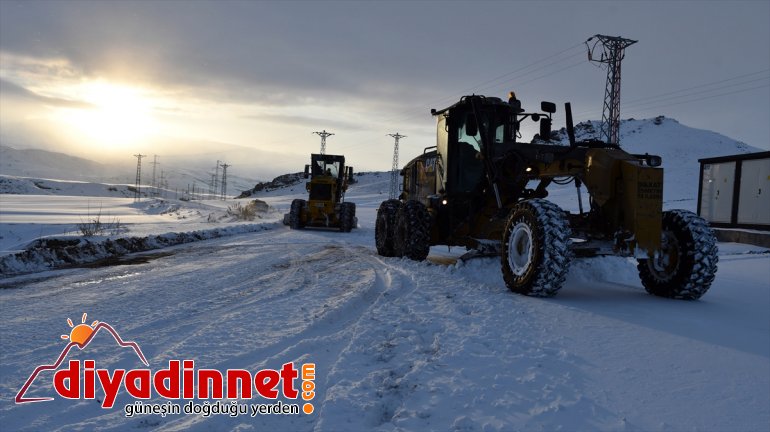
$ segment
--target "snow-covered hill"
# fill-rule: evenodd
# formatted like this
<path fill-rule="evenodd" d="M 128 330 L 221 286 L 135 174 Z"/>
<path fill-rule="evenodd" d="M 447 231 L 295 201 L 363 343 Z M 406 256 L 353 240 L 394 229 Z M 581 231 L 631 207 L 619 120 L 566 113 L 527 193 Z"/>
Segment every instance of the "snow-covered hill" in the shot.
<path fill-rule="evenodd" d="M 136 177 L 136 159 L 127 156 L 125 163 L 102 164 L 90 160 L 61 153 L 37 149 L 17 149 L 4 145 L 0 147 L 0 177 L 12 177 L 27 178 L 31 180 L 57 180 L 134 185 Z M 161 157 L 156 173 L 156 180 L 159 185 L 162 179 L 168 190 L 177 193 L 195 189 L 196 194 L 209 194 L 213 175 L 217 173 L 214 168 L 216 164 L 215 159 L 208 164 L 199 160 L 183 160 L 173 158 L 169 161 Z M 227 194 L 233 196 L 248 188 L 252 187 L 259 177 L 259 173 L 242 167 L 232 168 L 232 164 L 227 176 Z M 152 182 L 152 162 L 145 158 L 142 163 L 142 184 L 146 189 Z M 30 188 L 23 192 L 5 188 L 0 183 L 0 193 L 37 193 L 48 194 L 57 193 L 44 188 Z M 213 194 L 218 196 L 221 192 L 221 182 L 222 168 L 218 171 L 217 189 Z M 5 186 L 10 186 L 7 180 Z M 84 191 L 84 195 L 90 192 Z"/>
<path fill-rule="evenodd" d="M 651 119 L 637 120 L 633 119 L 623 120 L 620 125 L 620 138 L 621 146 L 625 151 L 635 154 L 649 154 L 662 156 L 664 175 L 664 205 L 665 209 L 680 208 L 696 211 L 699 173 L 699 164 L 698 159 L 762 151 L 761 150 L 715 132 L 688 127 L 673 119 L 661 116 Z M 599 138 L 601 122 L 591 121 L 575 125 L 576 141 Z M 566 129 L 562 128 L 556 134 L 565 146 L 568 142 Z"/>
<path fill-rule="evenodd" d="M 36 149 L 18 149 L 0 144 L 0 175 L 23 177 L 29 177 L 89 181 L 105 181 L 115 176 L 110 167 L 96 162 L 62 153 Z"/>

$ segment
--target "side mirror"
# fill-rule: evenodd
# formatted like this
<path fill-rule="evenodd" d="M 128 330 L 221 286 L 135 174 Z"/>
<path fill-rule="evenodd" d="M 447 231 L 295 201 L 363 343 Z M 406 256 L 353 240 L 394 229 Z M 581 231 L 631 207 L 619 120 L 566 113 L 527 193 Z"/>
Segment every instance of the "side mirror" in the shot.
<path fill-rule="evenodd" d="M 353 179 L 353 167 L 349 167 L 347 168 L 348 174 L 348 180 L 352 181 Z"/>
<path fill-rule="evenodd" d="M 543 101 L 542 103 L 541 101 L 541 111 L 546 112 L 552 114 L 556 112 L 556 106 L 554 103 L 548 102 Z"/>
<path fill-rule="evenodd" d="M 662 159 L 660 156 L 654 155 L 649 155 L 645 154 L 646 158 L 646 162 L 648 166 L 653 167 L 658 167 L 662 165 Z"/>
<path fill-rule="evenodd" d="M 310 166 L 309 165 L 305 165 L 304 172 L 304 177 L 305 179 L 309 178 L 309 170 Z"/>
<path fill-rule="evenodd" d="M 547 117 L 543 117 L 539 123 L 540 129 L 539 134 L 541 139 L 545 141 L 550 141 L 551 135 L 551 129 L 552 123 L 551 119 Z"/>
<path fill-rule="evenodd" d="M 466 135 L 470 136 L 474 136 L 478 134 L 478 127 L 475 116 L 469 114 L 469 115 L 466 116 L 465 127 L 465 131 Z"/>

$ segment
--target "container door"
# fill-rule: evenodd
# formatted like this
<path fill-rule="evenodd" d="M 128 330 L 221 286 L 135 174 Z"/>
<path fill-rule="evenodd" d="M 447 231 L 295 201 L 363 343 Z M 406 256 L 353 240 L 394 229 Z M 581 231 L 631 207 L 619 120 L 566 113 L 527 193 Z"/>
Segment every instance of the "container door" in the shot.
<path fill-rule="evenodd" d="M 701 216 L 710 222 L 727 223 L 731 222 L 735 170 L 736 162 L 723 162 L 725 163 L 704 164 L 703 171 L 703 178 L 701 204 Z"/>
<path fill-rule="evenodd" d="M 738 218 L 737 222 L 741 224 L 758 224 L 770 226 L 770 159 L 760 159 L 756 160 L 746 160 L 742 162 L 741 173 L 740 195 L 738 207 Z"/>

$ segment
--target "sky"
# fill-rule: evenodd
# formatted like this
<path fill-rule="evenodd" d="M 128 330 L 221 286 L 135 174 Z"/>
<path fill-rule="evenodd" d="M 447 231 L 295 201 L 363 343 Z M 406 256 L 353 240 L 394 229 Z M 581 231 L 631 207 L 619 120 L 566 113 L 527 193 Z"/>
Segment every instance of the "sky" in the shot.
<path fill-rule="evenodd" d="M 564 126 L 563 102 L 571 102 L 576 121 L 601 120 L 607 70 L 588 61 L 586 39 L 597 34 L 620 36 L 639 41 L 628 47 L 622 65 L 621 118 L 671 117 L 688 126 L 715 131 L 761 149 L 770 150 L 770 1 L 283 1 L 0 1 L 0 144 L 17 148 L 41 148 L 124 165 L 128 174 L 135 166 L 135 154 L 157 155 L 166 169 L 194 164 L 214 167 L 217 159 L 232 165 L 229 172 L 264 180 L 286 172 L 298 172 L 320 148 L 319 131 L 328 130 L 327 154 L 344 154 L 357 171 L 390 170 L 393 158 L 393 133 L 400 132 L 400 166 L 435 143 L 435 121 L 429 109 L 447 107 L 468 93 L 505 97 L 513 89 L 527 110 L 536 110 L 543 99 L 557 103 L 554 126 Z"/>

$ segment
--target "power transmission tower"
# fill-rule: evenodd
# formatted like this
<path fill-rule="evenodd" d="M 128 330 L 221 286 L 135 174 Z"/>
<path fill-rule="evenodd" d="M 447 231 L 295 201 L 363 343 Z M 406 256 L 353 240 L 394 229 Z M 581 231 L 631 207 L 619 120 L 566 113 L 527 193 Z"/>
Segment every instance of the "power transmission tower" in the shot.
<path fill-rule="evenodd" d="M 404 138 L 407 136 L 401 135 L 398 132 L 394 134 L 387 134 L 395 139 L 394 147 L 393 162 L 392 166 L 389 199 L 396 199 L 398 187 L 398 154 L 399 138 Z"/>
<path fill-rule="evenodd" d="M 141 159 L 148 155 L 137 154 L 132 156 L 137 157 L 137 164 L 135 184 L 135 201 L 140 201 L 140 195 L 141 173 Z"/>
<path fill-rule="evenodd" d="M 221 162 L 218 158 L 217 160 L 217 166 L 215 170 L 214 168 L 214 191 L 215 195 L 217 193 L 217 189 L 219 189 L 219 166 Z"/>
<path fill-rule="evenodd" d="M 154 154 L 154 159 L 152 163 L 153 167 L 152 176 L 152 181 L 151 186 L 153 190 L 152 194 L 157 195 L 158 195 L 156 188 L 157 188 L 156 177 L 156 167 L 158 163 L 157 160 L 158 156 Z"/>
<path fill-rule="evenodd" d="M 219 159 L 217 159 L 217 165 L 215 169 L 214 167 L 214 195 L 215 197 L 219 188 Z"/>
<path fill-rule="evenodd" d="M 163 191 L 162 194 L 165 199 L 166 196 L 166 189 L 167 187 L 164 176 L 164 172 L 165 171 L 161 170 L 160 178 L 160 182 L 159 182 L 161 190 Z"/>
<path fill-rule="evenodd" d="M 333 133 L 328 132 L 324 130 L 321 132 L 313 132 L 313 134 L 318 134 L 321 138 L 321 145 L 320 154 L 325 154 L 326 148 L 326 138 L 335 134 Z"/>
<path fill-rule="evenodd" d="M 226 200 L 227 178 L 227 168 L 231 166 L 233 166 L 229 164 L 223 163 L 221 165 L 223 169 L 222 173 L 221 192 L 221 198 L 222 200 Z"/>
<path fill-rule="evenodd" d="M 624 49 L 638 41 L 633 40 L 597 34 L 586 41 L 588 52 L 589 61 L 605 64 L 607 68 L 607 75 L 601 127 L 601 139 L 607 142 L 619 144 L 620 104 L 621 72 L 621 62 L 625 56 Z M 598 58 L 593 54 L 600 42 L 602 46 L 602 52 Z M 596 39 L 593 46 L 589 46 L 589 42 Z"/>

